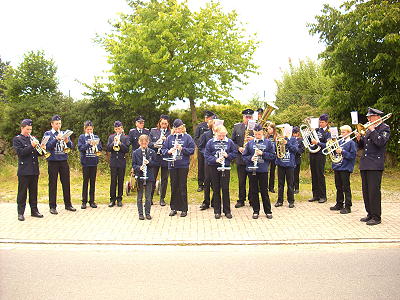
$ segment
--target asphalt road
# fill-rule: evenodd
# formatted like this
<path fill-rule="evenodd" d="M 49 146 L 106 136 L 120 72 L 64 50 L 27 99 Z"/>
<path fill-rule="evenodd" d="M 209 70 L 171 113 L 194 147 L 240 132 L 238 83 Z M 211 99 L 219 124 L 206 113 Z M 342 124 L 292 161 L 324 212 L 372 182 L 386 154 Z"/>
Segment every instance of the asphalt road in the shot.
<path fill-rule="evenodd" d="M 400 299 L 400 245 L 386 245 L 275 246 L 75 246 L 0 245 L 0 299 L 252 299 Z"/>

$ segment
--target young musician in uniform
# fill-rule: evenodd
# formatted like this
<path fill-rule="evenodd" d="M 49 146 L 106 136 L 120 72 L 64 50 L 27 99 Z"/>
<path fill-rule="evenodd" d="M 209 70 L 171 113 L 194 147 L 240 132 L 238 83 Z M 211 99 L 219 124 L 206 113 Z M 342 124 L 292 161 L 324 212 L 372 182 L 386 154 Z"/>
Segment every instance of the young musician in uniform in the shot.
<path fill-rule="evenodd" d="M 264 109 L 263 108 L 259 108 L 255 111 L 258 113 L 257 116 L 257 123 L 262 117 L 262 113 L 263 115 Z"/>
<path fill-rule="evenodd" d="M 129 135 L 130 144 L 132 145 L 132 152 L 139 148 L 139 146 L 138 139 L 141 134 L 150 135 L 150 131 L 146 128 L 144 127 L 145 125 L 145 120 L 143 116 L 138 116 L 135 118 L 135 122 L 136 128 L 134 128 L 130 129 L 128 136 Z"/>
<path fill-rule="evenodd" d="M 110 185 L 110 204 L 107 206 L 111 207 L 115 206 L 115 202 L 117 202 L 117 206 L 122 207 L 123 186 L 126 167 L 126 161 L 125 154 L 129 152 L 129 146 L 130 144 L 129 137 L 124 134 L 123 124 L 119 121 L 114 121 L 114 129 L 115 133 L 110 135 L 108 139 L 107 147 L 107 151 L 111 152 L 110 161 L 111 180 Z M 117 187 L 118 185 L 118 194 L 116 194 Z"/>
<path fill-rule="evenodd" d="M 294 192 L 293 187 L 294 169 L 296 165 L 295 156 L 298 151 L 298 142 L 296 138 L 292 136 L 289 138 L 285 135 L 283 142 L 285 144 L 285 148 L 286 152 L 283 158 L 276 157 L 276 164 L 278 167 L 278 198 L 275 207 L 278 207 L 283 205 L 285 179 L 287 186 L 287 199 L 289 203 L 289 208 L 294 208 Z M 276 147 L 279 148 L 279 142 L 277 141 Z"/>
<path fill-rule="evenodd" d="M 136 179 L 137 187 L 137 203 L 139 219 L 144 221 L 143 208 L 143 201 L 142 203 L 143 194 L 145 194 L 145 215 L 147 220 L 151 220 L 150 212 L 151 208 L 153 186 L 155 183 L 155 179 L 153 165 L 156 158 L 156 152 L 148 147 L 149 143 L 149 135 L 142 134 L 138 140 L 140 147 L 132 152 L 132 167 L 134 171 Z"/>
<path fill-rule="evenodd" d="M 150 132 L 150 140 L 149 147 L 156 152 L 156 157 L 154 163 L 153 170 L 155 179 L 157 179 L 158 173 L 161 168 L 160 193 L 160 206 L 166 206 L 165 199 L 168 181 L 168 164 L 163 158 L 161 150 L 162 145 L 171 132 L 170 127 L 169 120 L 169 116 L 165 115 L 161 115 L 156 128 L 152 128 Z M 154 194 L 156 185 L 154 183 L 152 193 L 152 200 Z"/>
<path fill-rule="evenodd" d="M 81 209 L 86 209 L 87 204 L 88 200 L 88 186 L 90 181 L 89 200 L 89 205 L 93 208 L 97 208 L 95 201 L 95 185 L 96 181 L 97 167 L 99 160 L 98 154 L 102 150 L 102 146 L 98 136 L 93 134 L 93 123 L 90 121 L 84 121 L 84 134 L 80 135 L 78 141 L 78 148 L 80 152 L 80 161 L 82 166 L 83 174 L 82 199 L 82 204 Z M 97 138 L 98 143 L 94 142 Z"/>
<path fill-rule="evenodd" d="M 39 170 L 38 155 L 40 155 L 36 149 L 41 146 L 36 138 L 31 139 L 32 125 L 32 119 L 25 119 L 20 123 L 21 133 L 13 139 L 13 146 L 18 156 L 18 170 L 17 174 L 18 178 L 18 186 L 17 203 L 18 221 L 25 221 L 24 214 L 26 205 L 27 193 L 29 191 L 29 202 L 31 210 L 31 217 L 43 218 L 43 215 L 39 213 L 37 205 L 38 184 Z"/>
<path fill-rule="evenodd" d="M 260 124 L 256 124 L 254 131 L 254 139 L 248 142 L 243 153 L 243 160 L 245 161 L 249 179 L 249 196 L 252 202 L 253 214 L 253 219 L 257 219 L 259 215 L 260 207 L 259 192 L 261 196 L 263 204 L 263 208 L 267 218 L 271 220 L 272 215 L 270 199 L 268 193 L 268 169 L 270 161 L 275 160 L 276 156 L 274 147 L 269 140 L 264 138 L 264 132 L 263 128 Z M 254 170 L 250 169 L 256 165 L 257 169 Z"/>
<path fill-rule="evenodd" d="M 205 157 L 209 167 L 210 174 L 213 191 L 214 214 L 216 219 L 220 219 L 221 215 L 221 190 L 222 192 L 222 196 L 223 212 L 228 219 L 232 218 L 230 206 L 230 196 L 229 192 L 230 172 L 229 170 L 220 169 L 226 167 L 230 167 L 230 163 L 234 160 L 237 155 L 237 147 L 232 140 L 227 138 L 227 129 L 222 125 L 216 127 L 215 132 L 215 137 L 209 140 L 206 145 L 205 153 Z"/>
<path fill-rule="evenodd" d="M 327 140 L 331 138 L 328 125 L 328 114 L 322 114 L 319 118 L 319 126 L 316 130 L 319 140 L 312 139 L 311 143 L 312 143 L 314 148 L 320 147 L 319 151 L 315 153 L 310 153 L 310 165 L 312 180 L 312 189 L 313 197 L 307 201 L 311 202 L 317 201 L 320 203 L 325 203 L 327 200 L 326 189 L 325 174 L 325 170 L 326 156 L 321 152 L 326 146 Z"/>
<path fill-rule="evenodd" d="M 269 178 L 269 182 L 268 186 L 269 192 L 274 193 L 275 193 L 274 185 L 275 183 L 275 173 L 276 167 L 275 160 L 272 160 L 270 163 Z M 274 148 L 276 147 L 275 143 L 276 135 L 276 127 L 275 123 L 270 122 L 267 127 L 267 133 L 266 138 L 268 138 L 272 144 Z"/>
<path fill-rule="evenodd" d="M 67 148 L 72 149 L 73 145 L 69 138 L 67 137 L 63 139 L 63 134 L 61 131 L 61 117 L 57 115 L 52 117 L 51 122 L 52 130 L 45 132 L 44 137 L 49 136 L 49 139 L 46 145 L 46 149 L 51 155 L 47 158 L 48 164 L 49 186 L 49 198 L 50 214 L 58 214 L 56 209 L 57 205 L 56 201 L 57 193 L 57 183 L 58 175 L 60 175 L 60 179 L 62 186 L 65 209 L 69 211 L 76 211 L 71 202 L 70 187 L 70 171 L 68 163 L 68 152 Z"/>
<path fill-rule="evenodd" d="M 191 136 L 185 132 L 185 126 L 181 119 L 176 119 L 173 123 L 173 133 L 167 137 L 166 141 L 163 143 L 162 152 L 164 157 L 169 160 L 168 165 L 170 175 L 171 191 L 171 198 L 170 203 L 171 211 L 169 216 L 173 216 L 177 214 L 177 211 L 181 211 L 180 217 L 186 217 L 188 209 L 187 188 L 187 179 L 189 168 L 190 156 L 194 154 L 195 148 L 195 144 Z"/>
<path fill-rule="evenodd" d="M 254 112 L 252 109 L 246 109 L 242 111 L 243 118 L 243 122 L 235 124 L 232 133 L 232 141 L 237 145 L 238 155 L 236 159 L 238 177 L 239 185 L 239 198 L 234 208 L 239 208 L 245 206 L 246 194 L 246 184 L 247 178 L 246 165 L 242 158 L 242 154 L 245 148 L 243 147 L 244 145 L 245 132 L 248 124 L 248 120 L 252 120 Z M 251 131 L 248 137 L 247 136 L 247 141 L 251 140 L 253 134 Z"/>
<path fill-rule="evenodd" d="M 209 130 L 208 122 L 211 120 L 214 115 L 214 113 L 210 111 L 206 110 L 204 113 L 204 121 L 197 125 L 194 135 L 194 141 L 197 147 L 199 147 L 200 139 L 203 134 L 207 131 Z M 200 192 L 203 191 L 204 187 L 205 175 L 205 163 L 204 154 L 198 149 L 197 153 L 198 163 L 198 190 L 196 191 Z"/>
<path fill-rule="evenodd" d="M 336 150 L 336 153 L 341 154 L 342 158 L 340 162 L 336 163 L 332 162 L 332 169 L 334 170 L 334 174 L 336 190 L 336 204 L 332 207 L 330 207 L 330 210 L 335 210 L 340 211 L 341 214 L 346 214 L 351 212 L 352 200 L 351 190 L 350 183 L 350 175 L 353 171 L 355 163 L 357 149 L 356 148 L 356 143 L 350 139 L 350 135 L 352 131 L 351 126 L 345 125 L 341 127 L 340 126 L 341 136 L 346 138 L 340 140 L 339 144 L 340 148 Z"/>
<path fill-rule="evenodd" d="M 301 157 L 305 150 L 305 147 L 303 143 L 303 139 L 301 136 L 300 131 L 298 126 L 294 126 L 292 132 L 293 137 L 297 139 L 299 147 L 295 157 L 296 157 L 295 162 L 296 160 L 296 166 L 294 170 L 294 194 L 298 194 L 299 192 L 299 177 L 301 165 Z"/>
<path fill-rule="evenodd" d="M 367 216 L 360 219 L 360 221 L 364 222 L 368 225 L 376 225 L 381 223 L 381 185 L 382 175 L 384 168 L 384 157 L 386 146 L 390 136 L 390 127 L 386 124 L 379 120 L 384 114 L 383 112 L 373 108 L 368 108 L 367 119 L 368 117 L 368 122 L 377 122 L 367 128 L 365 136 L 357 135 L 357 140 L 358 148 L 363 150 L 362 153 L 359 166 L 362 182 L 363 197 Z"/>

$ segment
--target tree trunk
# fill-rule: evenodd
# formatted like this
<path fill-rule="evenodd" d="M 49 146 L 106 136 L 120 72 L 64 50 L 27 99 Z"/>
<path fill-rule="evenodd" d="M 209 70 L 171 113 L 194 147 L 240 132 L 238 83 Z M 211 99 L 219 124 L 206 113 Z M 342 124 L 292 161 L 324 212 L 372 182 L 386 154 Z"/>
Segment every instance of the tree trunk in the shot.
<path fill-rule="evenodd" d="M 196 108 L 194 99 L 189 98 L 191 99 L 189 99 L 191 113 L 192 119 L 193 131 L 193 135 L 195 131 L 197 126 L 197 120 L 198 122 L 197 117 Z"/>

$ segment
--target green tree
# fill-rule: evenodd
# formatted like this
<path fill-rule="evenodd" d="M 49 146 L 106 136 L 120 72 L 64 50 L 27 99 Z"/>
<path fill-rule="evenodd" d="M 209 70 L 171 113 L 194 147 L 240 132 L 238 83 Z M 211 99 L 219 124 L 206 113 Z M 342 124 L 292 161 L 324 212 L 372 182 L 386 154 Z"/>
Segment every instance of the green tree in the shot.
<path fill-rule="evenodd" d="M 0 56 L 0 101 L 4 101 L 5 99 L 5 88 L 4 83 L 3 83 L 6 72 L 9 67 L 10 69 L 10 62 L 4 61 L 3 61 Z"/>
<path fill-rule="evenodd" d="M 392 128 L 392 133 L 389 150 L 396 153 L 400 160 L 400 149 L 398 145 L 400 138 L 399 126 L 400 122 L 400 96 L 399 92 L 400 76 L 400 2 L 396 0 L 372 0 L 368 1 L 362 0 L 344 2 L 338 9 L 325 5 L 320 16 L 316 16 L 316 23 L 309 25 L 311 33 L 319 36 L 320 40 L 326 44 L 326 48 L 320 55 L 325 61 L 325 68 L 333 80 L 333 88 L 326 104 L 333 108 L 332 112 L 337 119 L 348 122 L 350 118 L 350 111 L 358 110 L 363 116 L 369 105 L 387 112 L 393 112 L 394 116 L 387 122 Z"/>
<path fill-rule="evenodd" d="M 254 36 L 247 34 L 238 20 L 237 12 L 224 13 L 218 2 L 211 2 L 197 12 L 191 12 L 185 0 L 182 4 L 176 0 L 151 0 L 147 1 L 128 1 L 132 9 L 132 14 L 121 15 L 120 19 L 113 24 L 113 31 L 98 40 L 105 48 L 109 54 L 108 61 L 112 65 L 110 78 L 111 82 L 110 88 L 111 92 L 116 94 L 118 100 L 129 103 L 134 107 L 147 106 L 151 108 L 157 107 L 164 111 L 178 100 L 190 102 L 191 116 L 193 125 L 197 124 L 196 103 L 203 100 L 218 103 L 228 103 L 231 99 L 231 92 L 235 84 L 245 84 L 248 74 L 256 71 L 257 67 L 252 61 L 258 43 L 254 40 Z"/>

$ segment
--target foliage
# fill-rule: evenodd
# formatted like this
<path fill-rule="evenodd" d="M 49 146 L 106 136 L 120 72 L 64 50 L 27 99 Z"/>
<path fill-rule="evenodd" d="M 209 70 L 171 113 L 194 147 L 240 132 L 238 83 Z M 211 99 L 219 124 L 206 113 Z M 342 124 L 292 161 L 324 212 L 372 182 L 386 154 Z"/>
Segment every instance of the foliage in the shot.
<path fill-rule="evenodd" d="M 1 56 L 0 58 L 0 100 L 2 103 L 5 99 L 4 91 L 5 93 L 4 79 L 7 69 L 11 67 L 9 65 L 10 63 L 6 61 L 2 61 Z"/>
<path fill-rule="evenodd" d="M 315 107 L 308 104 L 293 104 L 283 110 L 279 109 L 276 114 L 272 115 L 270 119 L 277 124 L 281 124 L 288 123 L 293 126 L 299 126 L 303 124 L 303 120 L 307 117 L 311 117 L 312 116 L 317 117 L 323 113 L 324 109 L 319 107 Z"/>
<path fill-rule="evenodd" d="M 399 92 L 400 80 L 400 2 L 396 0 L 385 1 L 377 0 L 359 0 L 345 2 L 337 9 L 325 4 L 321 15 L 316 16 L 316 23 L 310 25 L 310 32 L 319 36 L 320 40 L 326 44 L 326 49 L 320 55 L 325 61 L 324 67 L 333 80 L 333 88 L 326 103 L 330 107 L 335 118 L 346 122 L 350 120 L 350 111 L 358 110 L 363 116 L 369 106 L 377 108 L 387 112 L 391 112 L 395 115 L 387 122 L 391 127 L 391 138 L 388 149 L 396 154 L 400 161 L 400 148 L 398 143 L 400 139 L 400 96 Z M 366 118 L 360 120 L 364 123 Z"/>

